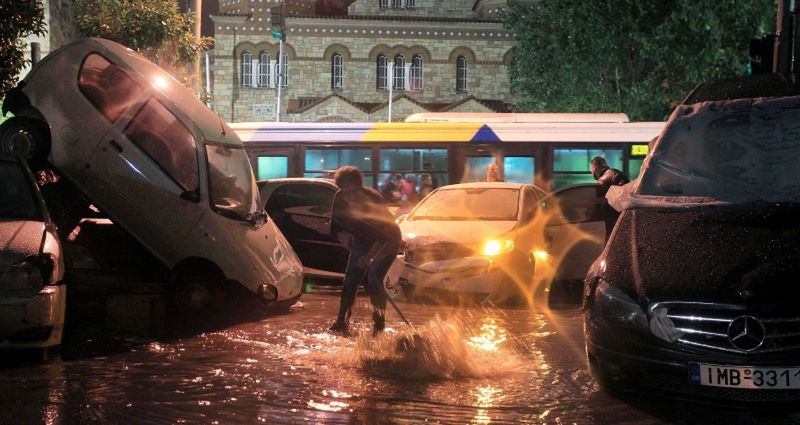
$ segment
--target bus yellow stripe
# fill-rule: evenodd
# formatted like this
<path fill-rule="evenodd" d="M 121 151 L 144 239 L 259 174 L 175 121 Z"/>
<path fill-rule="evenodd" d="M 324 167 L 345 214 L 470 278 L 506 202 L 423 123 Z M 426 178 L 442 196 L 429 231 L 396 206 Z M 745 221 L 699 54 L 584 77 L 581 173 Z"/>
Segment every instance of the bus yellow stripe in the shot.
<path fill-rule="evenodd" d="M 360 139 L 364 142 L 470 142 L 483 124 L 475 123 L 446 122 L 442 123 L 403 123 L 375 123 Z"/>

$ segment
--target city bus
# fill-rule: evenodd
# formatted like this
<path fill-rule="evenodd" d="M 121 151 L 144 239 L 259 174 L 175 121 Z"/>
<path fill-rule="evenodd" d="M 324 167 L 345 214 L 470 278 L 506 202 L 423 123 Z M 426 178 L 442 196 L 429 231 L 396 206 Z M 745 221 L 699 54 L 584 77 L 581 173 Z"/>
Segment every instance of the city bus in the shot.
<path fill-rule="evenodd" d="M 288 177 L 330 177 L 333 171 L 344 165 L 355 165 L 363 171 L 366 184 L 378 188 L 393 175 L 414 176 L 430 173 L 436 185 L 480 181 L 486 178 L 486 169 L 489 164 L 496 163 L 501 181 L 531 183 L 549 191 L 575 184 L 591 182 L 590 160 L 596 156 L 603 156 L 610 166 L 621 170 L 632 179 L 638 176 L 640 166 L 648 151 L 648 145 L 662 130 L 664 122 L 630 122 L 625 114 L 509 114 L 426 113 L 411 115 L 405 122 L 389 123 L 239 123 L 230 125 L 244 143 L 258 180 Z"/>

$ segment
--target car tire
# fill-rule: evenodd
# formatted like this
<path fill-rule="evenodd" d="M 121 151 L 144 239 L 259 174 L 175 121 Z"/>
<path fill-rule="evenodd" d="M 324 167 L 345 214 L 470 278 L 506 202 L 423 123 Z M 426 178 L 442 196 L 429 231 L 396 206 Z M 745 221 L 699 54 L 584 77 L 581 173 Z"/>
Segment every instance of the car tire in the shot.
<path fill-rule="evenodd" d="M 204 314 L 216 311 L 224 304 L 227 294 L 222 283 L 222 278 L 216 274 L 201 270 L 183 271 L 176 273 L 171 286 L 171 308 L 178 316 L 187 317 L 200 317 Z"/>
<path fill-rule="evenodd" d="M 49 154 L 51 145 L 50 141 L 49 132 L 45 124 L 39 121 L 25 117 L 11 117 L 0 125 L 0 152 L 16 155 L 25 158 L 31 164 L 31 168 L 36 170 L 47 158 Z"/>

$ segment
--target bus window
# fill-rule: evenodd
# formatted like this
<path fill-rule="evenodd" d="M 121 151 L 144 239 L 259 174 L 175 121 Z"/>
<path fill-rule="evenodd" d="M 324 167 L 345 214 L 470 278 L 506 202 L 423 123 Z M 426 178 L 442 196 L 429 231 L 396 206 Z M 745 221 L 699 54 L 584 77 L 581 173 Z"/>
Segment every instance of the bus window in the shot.
<path fill-rule="evenodd" d="M 632 180 L 638 178 L 641 166 L 644 160 L 644 157 L 640 157 L 638 158 L 630 158 L 628 161 L 629 179 Z"/>
<path fill-rule="evenodd" d="M 531 184 L 534 184 L 535 168 L 535 158 L 532 156 L 505 156 L 503 162 L 503 174 L 507 182 Z"/>
<path fill-rule="evenodd" d="M 348 165 L 353 165 L 360 169 L 364 175 L 364 184 L 367 186 L 373 186 L 372 165 L 372 154 L 371 149 L 350 149 L 327 148 L 323 149 L 307 149 L 305 155 L 305 164 L 304 177 L 319 177 L 332 178 L 335 171 L 340 167 Z"/>
<path fill-rule="evenodd" d="M 380 189 L 391 175 L 398 174 L 402 175 L 406 181 L 406 192 L 411 192 L 410 186 L 414 188 L 413 193 L 406 193 L 408 200 L 414 200 L 416 193 L 420 188 L 420 180 L 424 174 L 430 174 L 431 178 L 430 183 L 431 189 L 448 183 L 447 149 L 386 148 L 380 150 L 380 173 L 378 179 Z"/>
<path fill-rule="evenodd" d="M 596 182 L 591 173 L 591 169 L 590 165 L 591 159 L 597 156 L 601 156 L 605 158 L 609 166 L 623 171 L 622 149 L 554 149 L 553 154 L 553 180 L 551 184 L 551 189 L 555 190 L 562 187 L 576 184 Z"/>
<path fill-rule="evenodd" d="M 257 179 L 260 180 L 282 178 L 288 177 L 288 156 L 257 156 Z"/>
<path fill-rule="evenodd" d="M 492 156 L 471 156 L 466 158 L 465 165 L 466 168 L 464 173 L 463 182 L 473 182 L 484 181 L 486 178 L 486 169 L 489 164 L 495 163 L 495 158 Z"/>

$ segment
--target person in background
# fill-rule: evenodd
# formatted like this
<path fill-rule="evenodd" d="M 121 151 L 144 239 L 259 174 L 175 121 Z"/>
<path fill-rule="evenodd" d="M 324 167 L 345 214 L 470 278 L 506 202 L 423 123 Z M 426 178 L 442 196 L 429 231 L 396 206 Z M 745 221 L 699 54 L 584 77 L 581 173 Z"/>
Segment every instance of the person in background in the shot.
<path fill-rule="evenodd" d="M 619 170 L 609 167 L 607 163 L 603 157 L 598 156 L 591 160 L 591 169 L 593 178 L 597 180 L 597 183 L 603 187 L 604 193 L 607 192 L 611 185 L 616 185 L 621 186 L 626 184 L 630 181 L 627 176 Z"/>
<path fill-rule="evenodd" d="M 392 174 L 386 179 L 382 185 L 380 193 L 386 203 L 396 203 L 402 201 L 402 183 L 403 177 L 399 174 Z"/>
<path fill-rule="evenodd" d="M 409 202 L 415 202 L 417 198 L 416 193 L 416 176 L 412 174 L 408 173 L 404 177 L 402 181 L 402 186 L 401 190 L 402 200 Z"/>
<path fill-rule="evenodd" d="M 492 163 L 486 166 L 486 178 L 482 181 L 489 182 L 497 182 L 501 181 L 499 177 L 499 172 L 498 167 L 496 163 Z"/>
<path fill-rule="evenodd" d="M 608 166 L 604 158 L 599 156 L 591 159 L 591 167 L 592 175 L 600 186 L 598 189 L 598 196 L 604 196 L 612 185 L 622 186 L 628 183 L 629 179 L 625 174 L 618 170 Z M 600 207 L 605 223 L 606 231 L 605 238 L 607 242 L 620 213 L 613 209 L 606 201 Z"/>
<path fill-rule="evenodd" d="M 383 286 L 384 277 L 397 255 L 401 242 L 401 233 L 393 215 L 387 210 L 382 196 L 374 189 L 363 187 L 363 175 L 355 166 L 346 166 L 337 170 L 334 177 L 336 184 L 340 189 L 334 196 L 332 207 L 331 236 L 350 248 L 350 254 L 344 278 L 339 311 L 336 321 L 330 326 L 329 330 L 348 334 L 349 320 L 356 295 L 357 287 L 366 274 L 367 280 L 367 288 L 373 309 L 374 332 L 382 332 L 385 326 L 386 295 Z"/>
<path fill-rule="evenodd" d="M 423 199 L 429 193 L 435 189 L 432 176 L 428 173 L 421 174 L 419 179 L 419 183 L 417 187 L 417 195 L 419 199 Z"/>
<path fill-rule="evenodd" d="M 435 189 L 439 186 L 438 181 L 438 180 L 432 173 L 432 165 L 430 162 L 426 162 L 424 163 L 423 164 L 423 171 L 428 174 L 430 175 L 432 188 Z"/>

